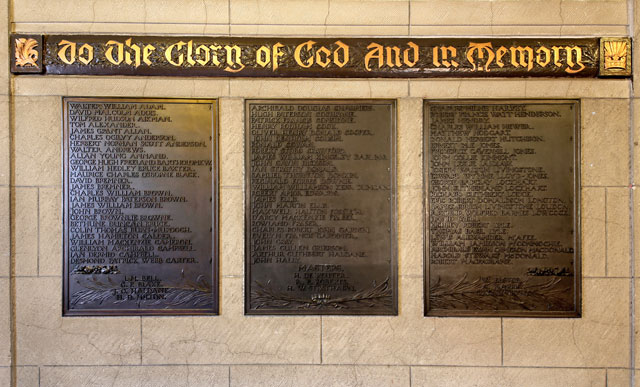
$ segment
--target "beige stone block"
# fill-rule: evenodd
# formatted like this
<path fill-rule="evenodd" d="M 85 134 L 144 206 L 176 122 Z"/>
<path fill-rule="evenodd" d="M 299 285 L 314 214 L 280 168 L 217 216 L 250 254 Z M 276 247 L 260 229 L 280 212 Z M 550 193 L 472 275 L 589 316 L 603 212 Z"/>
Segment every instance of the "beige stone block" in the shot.
<path fill-rule="evenodd" d="M 241 188 L 222 188 L 220 198 L 220 264 L 220 272 L 222 276 L 242 276 L 244 272 L 244 215 L 243 192 Z"/>
<path fill-rule="evenodd" d="M 521 24 L 530 25 L 556 25 L 565 23 L 562 18 L 561 9 L 561 4 L 562 0 L 532 0 L 528 1 L 494 1 L 491 5 L 491 24 L 496 25 L 506 24 L 511 25 L 517 25 Z"/>
<path fill-rule="evenodd" d="M 224 98 L 219 100 L 220 113 L 219 122 L 219 135 L 220 145 L 219 149 L 220 159 L 220 167 L 219 167 L 221 179 L 220 186 L 230 186 L 241 187 L 244 183 L 244 138 L 245 134 L 244 121 L 244 100 L 241 98 Z"/>
<path fill-rule="evenodd" d="M 482 92 L 487 97 L 530 98 L 627 98 L 629 94 L 629 85 L 628 81 L 612 80 L 575 79 L 569 80 L 555 79 L 551 80 L 543 79 L 512 80 L 507 83 L 511 90 L 500 90 L 506 80 L 485 79 L 481 80 L 414 79 L 410 81 L 410 96 L 433 99 L 444 98 L 483 98 L 477 94 Z M 475 93 L 470 93 L 466 90 L 476 87 Z"/>
<path fill-rule="evenodd" d="M 485 79 L 481 80 L 464 80 L 460 81 L 444 80 L 410 80 L 410 96 L 434 99 L 441 98 L 522 98 L 526 93 L 526 81 L 522 80 L 500 80 Z"/>
<path fill-rule="evenodd" d="M 15 4 L 13 11 L 13 21 L 19 21 L 24 22 L 29 21 L 34 22 L 36 21 L 41 23 L 45 22 L 64 21 L 74 22 L 89 21 L 94 20 L 101 15 L 94 15 L 94 2 L 88 2 L 80 0 L 73 0 L 62 2 L 43 2 L 36 0 L 29 0 L 21 2 Z M 129 22 L 141 12 L 131 13 L 124 12 L 122 17 Z M 110 14 L 115 15 L 118 8 L 113 8 Z"/>
<path fill-rule="evenodd" d="M 315 366 L 297 366 L 231 366 L 231 378 L 233 386 L 248 387 L 273 386 L 276 382 L 279 387 L 296 387 L 300 386 L 313 387 L 337 386 L 344 387 L 351 386 L 355 387 L 406 386 L 410 384 L 409 367 L 375 366 L 333 366 L 329 365 Z"/>
<path fill-rule="evenodd" d="M 623 0 L 603 1 L 563 0 L 560 2 L 561 10 L 561 16 L 562 24 L 607 25 L 624 25 L 628 23 L 627 16 L 627 2 Z"/>
<path fill-rule="evenodd" d="M 402 25 L 406 26 L 409 22 L 408 1 L 368 0 L 341 0 L 328 2 L 328 10 L 324 24 L 351 25 Z"/>
<path fill-rule="evenodd" d="M 39 257 L 38 242 L 38 231 L 39 227 L 38 218 L 38 204 L 39 188 L 21 188 L 19 187 L 14 189 L 15 195 L 15 214 L 14 212 L 15 236 L 15 274 L 19 276 L 34 276 L 38 275 L 38 261 Z"/>
<path fill-rule="evenodd" d="M 16 278 L 16 294 L 17 360 L 18 364 L 77 365 L 107 365 L 140 364 L 140 317 L 61 317 L 61 278 L 41 277 L 39 278 Z"/>
<path fill-rule="evenodd" d="M 606 386 L 605 378 L 606 372 L 602 369 L 571 369 L 555 368 L 551 369 L 537 368 L 513 368 L 479 367 L 470 368 L 466 367 L 412 367 L 412 387 L 443 387 L 447 386 L 468 387 L 509 387 L 516 386 L 539 387 L 592 386 Z"/>
<path fill-rule="evenodd" d="M 631 371 L 628 369 L 606 369 L 607 382 L 606 387 L 630 387 L 632 379 L 631 376 Z"/>
<path fill-rule="evenodd" d="M 9 276 L 10 270 L 10 212 L 9 191 L 9 187 L 0 187 L 0 277 Z"/>
<path fill-rule="evenodd" d="M 501 334 L 500 319 L 492 318 L 423 318 L 423 285 L 422 278 L 399 277 L 400 309 L 398 316 L 377 317 L 371 316 L 350 317 L 346 316 L 334 317 L 323 317 L 323 362 L 328 364 L 399 365 L 409 364 L 418 365 L 443 364 L 472 365 L 499 365 L 501 361 Z"/>
<path fill-rule="evenodd" d="M 537 36 L 551 36 L 556 37 L 560 35 L 562 29 L 562 25 L 542 25 L 538 24 L 532 25 L 508 25 L 510 23 L 506 23 L 507 25 L 499 25 L 495 24 L 491 26 L 491 35 L 497 37 L 501 37 L 520 36 L 524 37 Z M 533 8 L 537 8 L 545 13 L 544 10 L 550 10 L 544 6 L 540 7 L 540 2 L 532 1 L 524 11 L 527 13 L 531 13 Z M 507 13 L 513 12 L 513 9 L 509 9 Z M 526 2 L 518 2 L 518 4 L 523 4 Z M 493 4 L 499 4 L 497 1 Z M 515 18 L 516 21 L 519 18 Z"/>
<path fill-rule="evenodd" d="M 125 366 L 109 367 L 41 367 L 41 387 L 48 387 L 86 386 L 105 387 L 218 387 L 229 386 L 229 371 L 227 366 L 201 366 L 192 365 L 188 366 L 165 366 L 129 367 Z"/>
<path fill-rule="evenodd" d="M 40 372 L 39 367 L 33 366 L 19 366 L 16 370 L 16 387 L 40 387 Z"/>
<path fill-rule="evenodd" d="M 308 0 L 287 0 L 283 1 L 271 0 L 242 0 L 231 2 L 231 24 L 295 24 L 318 25 L 369 25 L 373 24 L 384 25 L 406 25 L 408 21 L 408 3 L 404 1 L 367 0 L 363 1 L 346 0 L 323 2 Z"/>
<path fill-rule="evenodd" d="M 520 319 L 504 318 L 504 365 L 511 366 L 596 367 L 627 367 L 629 362 L 629 280 L 613 278 L 603 279 L 594 279 L 584 278 L 583 283 L 583 318 L 534 319 L 524 318 Z"/>
<path fill-rule="evenodd" d="M 640 171 L 640 99 L 634 98 L 633 101 L 633 118 L 634 122 L 633 135 L 633 145 L 634 167 L 634 179 L 633 183 L 637 185 L 640 183 L 640 177 L 638 171 Z M 640 73 L 637 75 L 640 76 Z"/>
<path fill-rule="evenodd" d="M 9 366 L 11 363 L 11 343 L 10 320 L 11 316 L 10 311 L 10 280 L 7 278 L 0 278 L 0 367 L 5 366 Z"/>
<path fill-rule="evenodd" d="M 63 2 L 43 2 L 36 0 L 29 0 L 15 4 L 13 20 L 20 22 L 126 22 L 159 23 L 172 23 L 211 24 L 228 22 L 228 2 L 223 0 L 166 0 L 150 2 L 134 2 L 123 0 L 98 0 L 90 3 L 79 0 L 71 0 Z"/>
<path fill-rule="evenodd" d="M 355 38 L 365 36 L 374 36 L 378 37 L 382 36 L 397 37 L 407 36 L 409 33 L 409 26 L 405 23 L 401 25 L 326 25 L 325 34 L 328 37 L 336 37 L 336 38 L 348 36 L 352 36 Z"/>
<path fill-rule="evenodd" d="M 638 91 L 639 84 L 640 68 L 640 57 L 637 55 L 633 55 L 633 53 L 637 53 L 640 48 L 640 42 L 635 37 L 632 43 L 632 55 L 633 87 L 633 93 L 634 97 L 640 96 L 640 91 Z M 639 20 L 640 14 L 640 4 L 638 0 L 634 0 L 634 7 L 635 13 L 634 20 Z M 640 26 L 638 23 L 634 23 L 634 37 L 639 36 L 640 32 Z M 619 34 L 618 36 L 626 36 L 627 32 L 623 34 Z"/>
<path fill-rule="evenodd" d="M 628 277 L 630 273 L 630 219 L 629 212 L 631 191 L 627 188 L 606 188 L 606 195 L 607 221 L 606 225 L 607 241 L 607 276 L 618 277 Z"/>
<path fill-rule="evenodd" d="M 492 1 L 446 0 L 435 0 L 415 1 L 411 1 L 411 13 L 410 22 L 412 26 L 417 25 L 434 25 L 438 26 L 459 25 L 491 25 L 492 17 Z M 449 29 L 447 27 L 442 29 Z"/>
<path fill-rule="evenodd" d="M 229 2 L 225 0 L 163 0 L 150 3 L 145 3 L 145 12 L 143 21 L 147 23 L 175 23 L 198 24 L 225 24 L 229 22 Z M 110 2 L 104 1 L 108 4 Z"/>
<path fill-rule="evenodd" d="M 560 36 L 572 37 L 575 36 L 591 36 L 595 37 L 608 36 L 627 36 L 628 34 L 626 25 L 561 25 Z"/>
<path fill-rule="evenodd" d="M 0 25 L 6 26 L 0 30 L 0 52 L 5 53 L 9 53 L 9 38 L 8 33 L 10 29 L 5 27 L 9 25 L 8 9 L 9 10 L 8 0 L 0 0 Z M 9 60 L 5 59 L 0 62 L 0 95 L 5 96 L 9 95 L 10 91 L 10 83 Z M 5 115 L 0 115 L 0 117 L 8 117 Z M 0 137 L 2 137 L 1 130 L 0 131 Z M 0 150 L 0 154 L 2 154 L 2 150 Z"/>
<path fill-rule="evenodd" d="M 156 318 L 143 318 L 143 364 L 209 364 L 232 363 L 253 364 L 280 363 L 311 364 L 320 362 L 320 317 L 305 316 L 301 317 L 289 316 L 278 317 L 244 316 L 243 287 L 244 280 L 240 278 L 221 278 L 221 310 L 219 316 Z"/>
<path fill-rule="evenodd" d="M 229 94 L 229 80 L 210 78 L 173 78 L 151 77 L 77 77 L 69 76 L 63 77 L 47 76 L 46 78 L 34 77 L 15 77 L 15 94 L 27 96 L 58 96 L 62 95 L 123 97 L 174 98 L 204 98 L 209 99 Z"/>
<path fill-rule="evenodd" d="M 581 112 L 582 118 L 582 185 L 628 185 L 629 175 L 628 165 L 629 159 L 628 143 L 629 139 L 629 104 L 627 100 L 591 99 L 583 99 Z"/>
<path fill-rule="evenodd" d="M 15 97 L 15 184 L 19 186 L 23 185 L 28 186 L 61 185 L 61 97 Z"/>
<path fill-rule="evenodd" d="M 397 184 L 401 186 L 409 185 L 407 186 L 417 187 L 422 185 L 423 175 L 423 100 L 416 98 L 404 98 L 398 100 L 397 107 L 397 174 Z"/>
<path fill-rule="evenodd" d="M 352 79 L 329 80 L 287 79 L 264 79 L 258 82 L 252 79 L 230 79 L 230 95 L 234 97 L 255 98 L 360 98 L 364 99 L 371 98 L 399 98 L 408 96 L 408 80 L 388 80 L 372 79 L 368 80 Z"/>
<path fill-rule="evenodd" d="M 4 96 L 0 96 L 0 117 L 4 117 L 0 122 L 0 186 L 5 185 L 9 185 L 10 181 L 10 143 L 9 136 L 10 138 L 9 115 L 9 98 Z"/>
<path fill-rule="evenodd" d="M 606 235 L 605 188 L 582 188 L 581 218 L 582 224 L 582 271 L 584 277 L 606 276 Z"/>
<path fill-rule="evenodd" d="M 590 79 L 531 79 L 526 81 L 526 88 L 525 96 L 529 98 L 572 98 L 576 99 L 581 98 L 628 98 L 630 85 L 628 81 L 624 80 Z"/>
<path fill-rule="evenodd" d="M 62 238 L 62 189 L 55 187 L 47 188 L 39 188 L 39 275 L 46 276 L 58 276 L 62 275 Z"/>
<path fill-rule="evenodd" d="M 466 81 L 456 80 L 432 79 L 434 80 L 411 79 L 409 82 L 409 97 L 417 97 L 429 99 L 445 99 L 458 98 L 459 91 L 462 85 Z"/>
<path fill-rule="evenodd" d="M 423 242 L 424 230 L 423 223 L 424 205 L 423 201 L 422 188 L 412 188 L 400 186 L 398 190 L 398 255 L 399 275 L 404 276 L 411 276 L 422 277 L 423 273 L 423 266 L 424 246 Z"/>
<path fill-rule="evenodd" d="M 8 367 L 1 367 L 0 365 L 0 385 L 5 386 L 10 386 L 11 384 L 11 369 Z"/>
<path fill-rule="evenodd" d="M 637 247 L 640 246 L 640 232 L 637 231 L 640 230 L 640 216 L 637 215 L 640 211 L 640 190 L 636 189 L 633 190 L 634 210 L 634 219 L 633 217 L 634 225 L 634 257 L 635 269 L 636 276 L 640 271 L 640 249 Z"/>
<path fill-rule="evenodd" d="M 634 311 L 634 322 L 635 328 L 634 332 L 635 344 L 635 352 L 637 355 L 640 348 L 640 330 L 636 327 L 640 327 L 640 292 L 637 290 L 640 289 L 640 279 L 634 279 L 635 291 L 634 296 L 635 300 Z M 634 366 L 636 370 L 640 369 L 640 358 L 637 356 L 635 356 L 635 364 Z M 636 371 L 637 376 L 640 372 Z"/>
<path fill-rule="evenodd" d="M 465 37 L 472 36 L 488 36 L 493 34 L 493 26 L 487 25 L 448 25 L 444 26 L 435 24 L 429 25 L 419 25 L 413 24 L 409 26 L 411 36 L 461 36 Z M 412 14 L 415 12 L 414 7 L 419 3 L 411 1 Z"/>
<path fill-rule="evenodd" d="M 190 24 L 162 23 L 126 22 L 119 20 L 116 22 L 82 22 L 56 23 L 18 22 L 12 24 L 16 33 L 70 34 L 117 34 L 121 35 L 142 34 L 148 34 L 167 35 L 167 31 L 171 31 L 171 35 L 201 35 L 220 36 L 229 34 L 229 24 Z"/>
<path fill-rule="evenodd" d="M 283 25 L 281 24 L 231 24 L 229 27 L 231 36 L 265 36 L 270 37 L 275 36 L 282 37 L 319 36 L 323 36 L 326 34 L 327 26 L 318 24 L 316 25 L 292 24 Z M 232 6 L 236 2 L 231 2 Z"/>
<path fill-rule="evenodd" d="M 237 0 L 230 3 L 230 23 L 235 24 L 291 24 L 324 25 L 329 15 L 329 6 L 328 2 L 324 2 L 311 0 L 286 0 L 282 1 L 274 0 Z"/>

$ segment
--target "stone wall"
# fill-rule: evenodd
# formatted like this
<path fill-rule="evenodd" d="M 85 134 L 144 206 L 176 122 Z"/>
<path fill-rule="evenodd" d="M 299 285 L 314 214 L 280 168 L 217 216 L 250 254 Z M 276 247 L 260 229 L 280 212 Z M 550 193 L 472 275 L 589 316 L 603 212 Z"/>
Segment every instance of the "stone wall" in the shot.
<path fill-rule="evenodd" d="M 526 1 L 442 0 L 393 1 L 353 0 L 0 0 L 0 19 L 5 26 L 0 33 L 0 297 L 0 385 L 35 386 L 555 386 L 629 386 L 640 381 L 636 312 L 636 272 L 640 270 L 640 258 L 635 258 L 633 208 L 640 205 L 632 185 L 640 176 L 638 147 L 640 100 L 630 80 L 555 80 L 533 79 L 456 80 L 200 79 L 149 77 L 9 76 L 6 32 L 174 34 L 252 36 L 387 36 L 410 37 L 443 36 L 640 36 L 633 20 L 640 20 L 640 1 L 612 0 L 530 0 Z M 579 319 L 490 318 L 423 318 L 422 100 L 441 98 L 581 98 L 582 180 L 583 317 Z M 207 317 L 61 317 L 62 240 L 61 215 L 61 113 L 63 96 L 103 96 L 219 98 L 220 112 L 221 316 Z M 244 205 L 243 200 L 243 98 L 382 98 L 398 100 L 398 154 L 399 316 L 388 317 L 244 317 L 243 312 Z"/>

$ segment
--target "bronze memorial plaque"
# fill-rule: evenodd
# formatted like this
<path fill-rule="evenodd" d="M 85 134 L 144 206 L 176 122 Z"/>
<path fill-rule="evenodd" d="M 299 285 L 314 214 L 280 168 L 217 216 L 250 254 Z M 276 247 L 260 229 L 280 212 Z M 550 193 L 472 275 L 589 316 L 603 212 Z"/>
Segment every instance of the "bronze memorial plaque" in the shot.
<path fill-rule="evenodd" d="M 387 100 L 248 100 L 245 107 L 246 187 L 245 314 L 355 314 L 396 315 L 397 311 L 395 102 Z"/>
<path fill-rule="evenodd" d="M 579 317 L 581 310 L 580 300 L 579 175 L 579 139 L 580 103 L 573 100 L 525 100 L 501 101 L 484 100 L 480 101 L 425 101 L 425 181 L 428 191 L 425 225 L 428 225 L 425 270 L 425 316 L 520 316 Z"/>
<path fill-rule="evenodd" d="M 64 315 L 113 315 L 214 314 L 218 313 L 217 246 L 217 181 L 217 100 L 91 98 L 63 98 L 64 184 Z"/>

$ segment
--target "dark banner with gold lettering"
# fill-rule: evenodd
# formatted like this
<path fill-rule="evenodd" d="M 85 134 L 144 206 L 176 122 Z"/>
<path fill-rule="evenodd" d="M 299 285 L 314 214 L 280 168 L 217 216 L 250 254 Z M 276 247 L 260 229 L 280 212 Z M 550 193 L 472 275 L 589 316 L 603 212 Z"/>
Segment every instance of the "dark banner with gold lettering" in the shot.
<path fill-rule="evenodd" d="M 12 40 L 11 68 L 13 73 L 39 73 L 69 75 L 143 75 L 221 77 L 339 77 L 362 78 L 390 77 L 398 78 L 457 77 L 585 77 L 608 76 L 627 77 L 631 75 L 631 43 L 629 38 L 561 38 L 542 39 L 501 38 L 444 38 L 422 39 L 392 38 L 275 38 L 121 36 L 109 35 L 13 35 Z"/>

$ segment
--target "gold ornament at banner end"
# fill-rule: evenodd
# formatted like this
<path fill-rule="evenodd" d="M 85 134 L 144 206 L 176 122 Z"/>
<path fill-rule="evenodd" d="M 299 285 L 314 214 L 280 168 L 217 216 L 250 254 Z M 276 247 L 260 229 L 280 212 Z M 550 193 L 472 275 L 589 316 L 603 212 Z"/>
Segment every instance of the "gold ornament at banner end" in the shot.
<path fill-rule="evenodd" d="M 38 43 L 35 39 L 29 38 L 19 38 L 15 40 L 15 65 L 21 67 L 37 67 L 38 53 L 36 49 L 38 47 Z"/>
<path fill-rule="evenodd" d="M 628 38 L 600 38 L 600 67 L 599 76 L 631 76 L 631 40 Z"/>

